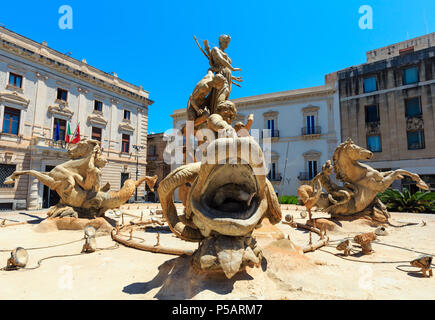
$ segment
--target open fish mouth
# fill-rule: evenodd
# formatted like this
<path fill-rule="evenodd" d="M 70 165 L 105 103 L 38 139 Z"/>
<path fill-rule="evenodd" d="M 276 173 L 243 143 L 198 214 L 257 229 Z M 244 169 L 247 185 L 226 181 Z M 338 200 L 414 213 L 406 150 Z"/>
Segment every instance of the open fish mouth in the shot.
<path fill-rule="evenodd" d="M 253 230 L 263 216 L 265 206 L 261 206 L 262 200 L 259 196 L 260 192 L 260 182 L 257 176 L 253 174 L 253 168 L 248 164 L 224 164 L 217 165 L 212 169 L 205 182 L 201 187 L 196 184 L 192 185 L 192 210 L 194 222 L 204 230 L 203 234 L 208 235 L 212 230 L 224 235 L 241 236 L 246 234 Z"/>
<path fill-rule="evenodd" d="M 258 184 L 255 178 L 252 174 L 252 170 L 249 165 L 220 165 L 213 170 L 209 176 L 208 182 L 205 186 L 203 195 L 201 197 L 201 203 L 205 209 L 204 214 L 211 219 L 219 218 L 248 219 L 253 215 L 258 206 Z M 237 169 L 237 174 L 233 171 Z"/>

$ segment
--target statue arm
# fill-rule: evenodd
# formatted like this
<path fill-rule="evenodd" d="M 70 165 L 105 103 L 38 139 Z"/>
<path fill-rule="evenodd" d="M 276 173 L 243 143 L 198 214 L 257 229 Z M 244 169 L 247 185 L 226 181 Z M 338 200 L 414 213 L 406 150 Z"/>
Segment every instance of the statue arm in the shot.
<path fill-rule="evenodd" d="M 245 130 L 249 131 L 253 123 L 254 119 L 254 115 L 252 114 L 251 113 L 248 117 L 247 123 L 245 124 L 244 129 L 247 129 Z"/>
<path fill-rule="evenodd" d="M 232 80 L 239 82 L 243 82 L 243 78 L 241 77 L 236 77 L 232 76 Z"/>
<path fill-rule="evenodd" d="M 194 96 L 190 96 L 189 102 L 189 106 L 191 106 L 196 112 L 199 117 L 201 114 L 201 112 L 195 101 L 196 100 L 192 97 Z"/>
<path fill-rule="evenodd" d="M 212 114 L 208 119 L 208 127 L 212 130 L 216 132 L 220 131 L 218 130 L 223 130 L 232 129 L 232 127 L 225 121 L 223 119 L 220 115 L 216 114 Z"/>
<path fill-rule="evenodd" d="M 216 48 L 213 48 L 212 53 L 213 57 L 219 64 L 224 66 L 228 68 L 233 71 L 241 71 L 241 69 L 239 68 L 235 68 L 225 59 L 221 53 L 220 49 Z"/>

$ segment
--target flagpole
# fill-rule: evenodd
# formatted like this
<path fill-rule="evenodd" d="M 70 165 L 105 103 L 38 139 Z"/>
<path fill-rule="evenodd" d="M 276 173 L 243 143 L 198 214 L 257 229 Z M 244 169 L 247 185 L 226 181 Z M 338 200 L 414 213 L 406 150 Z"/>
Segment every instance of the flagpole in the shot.
<path fill-rule="evenodd" d="M 80 122 L 78 122 L 78 123 L 75 130 L 74 135 L 73 134 L 72 139 L 69 140 L 73 141 L 74 140 L 78 130 Z"/>

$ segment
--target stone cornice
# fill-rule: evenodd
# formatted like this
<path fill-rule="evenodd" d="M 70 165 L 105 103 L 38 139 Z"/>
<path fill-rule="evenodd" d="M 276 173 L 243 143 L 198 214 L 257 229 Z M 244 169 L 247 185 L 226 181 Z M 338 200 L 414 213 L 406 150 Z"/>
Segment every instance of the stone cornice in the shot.
<path fill-rule="evenodd" d="M 170 115 L 174 120 L 177 119 L 186 119 L 187 115 L 186 109 L 185 108 L 183 109 L 174 110 L 173 114 L 171 115 Z"/>
<path fill-rule="evenodd" d="M 255 108 L 266 108 L 265 104 L 275 103 L 277 107 L 278 105 L 288 101 L 299 102 L 304 102 L 303 99 L 314 98 L 320 98 L 333 99 L 333 95 L 336 93 L 337 89 L 329 86 L 320 86 L 316 87 L 273 93 L 234 99 L 230 100 L 237 105 L 235 106 L 242 109 L 246 108 L 250 109 Z M 185 107 L 184 109 L 180 109 L 174 110 L 172 115 L 169 115 L 175 120 L 186 119 L 187 116 Z"/>
<path fill-rule="evenodd" d="M 136 130 L 135 129 L 130 123 L 126 122 L 121 122 L 119 126 L 119 130 L 122 131 L 130 133 L 132 133 Z"/>
<path fill-rule="evenodd" d="M 108 121 L 105 119 L 104 119 L 103 115 L 99 113 L 94 111 L 94 112 L 89 115 L 88 117 L 88 121 L 90 124 L 94 124 L 99 125 L 104 127 L 107 125 Z"/>
<path fill-rule="evenodd" d="M 304 158 L 320 158 L 321 154 L 321 152 L 314 150 L 310 150 L 302 154 Z"/>
<path fill-rule="evenodd" d="M 319 111 L 320 107 L 311 105 L 308 106 L 303 108 L 302 111 L 304 113 L 315 112 Z"/>
<path fill-rule="evenodd" d="M 50 48 L 45 44 L 41 44 L 11 31 L 3 27 L 0 27 L 0 48 L 15 55 L 20 56 L 24 58 L 40 64 L 70 76 L 124 96 L 140 103 L 145 107 L 152 105 L 155 102 L 149 99 L 149 93 L 140 86 L 138 87 L 118 78 L 116 75 L 109 74 L 87 64 L 85 60 L 80 61 Z"/>
<path fill-rule="evenodd" d="M 263 117 L 268 118 L 276 117 L 279 113 L 280 112 L 274 111 L 268 111 L 263 113 Z"/>
<path fill-rule="evenodd" d="M 58 115 L 66 117 L 69 119 L 71 119 L 74 114 L 74 112 L 69 108 L 65 105 L 51 105 L 53 106 L 49 106 L 48 109 L 49 113 L 53 114 L 54 115 Z"/>
<path fill-rule="evenodd" d="M 236 104 L 237 108 L 242 107 L 246 107 L 252 105 L 264 104 L 282 102 L 297 100 L 306 98 L 319 97 L 332 96 L 336 92 L 336 88 L 325 86 L 321 86 L 317 87 L 307 88 L 274 93 L 253 96 L 242 98 L 234 99 L 230 100 Z"/>
<path fill-rule="evenodd" d="M 16 92 L 3 92 L 1 93 L 0 94 L 0 103 L 11 103 L 25 107 L 29 106 L 30 100 L 28 99 Z"/>

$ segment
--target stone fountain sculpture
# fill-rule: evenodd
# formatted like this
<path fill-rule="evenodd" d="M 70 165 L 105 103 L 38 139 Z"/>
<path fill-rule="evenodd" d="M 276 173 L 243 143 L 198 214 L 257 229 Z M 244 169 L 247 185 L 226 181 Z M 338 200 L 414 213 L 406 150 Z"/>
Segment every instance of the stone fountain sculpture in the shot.
<path fill-rule="evenodd" d="M 331 217 L 336 218 L 347 216 L 360 215 L 370 217 L 376 221 L 383 222 L 387 221 L 390 216 L 385 205 L 380 200 L 376 195 L 383 192 L 390 187 L 395 180 L 404 178 L 404 176 L 409 176 L 412 180 L 416 182 L 418 187 L 425 190 L 429 190 L 428 185 L 416 174 L 400 169 L 394 171 L 382 172 L 358 161 L 363 160 L 368 161 L 374 154 L 370 151 L 358 146 L 349 138 L 337 147 L 333 156 L 333 166 L 329 159 L 322 168 L 322 171 L 313 180 L 311 186 L 300 186 L 298 193 L 307 195 L 301 199 L 304 203 L 313 204 L 331 214 Z M 336 178 L 343 183 L 342 187 L 331 181 L 330 176 L 334 169 Z M 322 193 L 322 187 L 326 192 Z"/>
<path fill-rule="evenodd" d="M 229 279 L 247 266 L 259 266 L 262 260 L 262 253 L 252 235 L 253 230 L 261 225 L 262 220 L 267 217 L 272 224 L 280 223 L 282 215 L 276 194 L 271 183 L 267 180 L 263 153 L 257 142 L 250 136 L 239 137 L 236 131 L 231 125 L 235 118 L 237 111 L 234 103 L 228 100 L 232 81 L 241 81 L 241 78 L 234 78 L 230 72 L 240 70 L 231 66 L 231 60 L 224 51 L 229 44 L 230 36 L 221 36 L 219 40 L 219 48 L 208 49 L 208 43 L 204 42 L 206 48 L 204 53 L 209 59 L 211 67 L 206 76 L 209 80 L 200 83 L 220 83 L 211 86 L 208 95 L 201 97 L 202 105 L 196 104 L 190 114 L 197 110 L 209 110 L 211 114 L 198 111 L 197 117 L 206 115 L 205 121 L 207 129 L 214 134 L 215 139 L 202 145 L 203 155 L 201 161 L 184 165 L 171 172 L 159 185 L 158 191 L 164 216 L 174 234 L 185 241 L 199 242 L 199 247 L 193 255 L 191 262 L 194 269 L 203 272 L 223 272 Z M 179 215 L 174 204 L 173 193 L 178 188 L 185 188 L 183 203 L 185 204 L 184 214 Z M 193 99 L 191 95 L 188 110 Z M 198 85 L 194 93 L 198 91 Z"/>
<path fill-rule="evenodd" d="M 69 145 L 68 150 L 68 155 L 70 160 L 55 167 L 52 171 L 43 173 L 33 170 L 17 171 L 5 180 L 4 184 L 13 184 L 17 178 L 23 175 L 30 175 L 36 178 L 41 182 L 52 190 L 56 191 L 61 199 L 58 204 L 50 208 L 47 214 L 50 218 L 61 217 L 72 217 L 87 218 L 102 217 L 107 210 L 118 208 L 128 201 L 138 186 L 145 181 L 152 191 L 158 176 L 145 177 L 136 181 L 130 179 L 125 182 L 121 190 L 117 192 L 110 192 L 110 183 L 100 188 L 101 174 L 101 169 L 105 166 L 107 162 L 106 158 L 102 154 L 99 141 L 84 139 L 78 143 Z"/>

